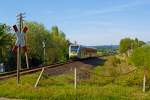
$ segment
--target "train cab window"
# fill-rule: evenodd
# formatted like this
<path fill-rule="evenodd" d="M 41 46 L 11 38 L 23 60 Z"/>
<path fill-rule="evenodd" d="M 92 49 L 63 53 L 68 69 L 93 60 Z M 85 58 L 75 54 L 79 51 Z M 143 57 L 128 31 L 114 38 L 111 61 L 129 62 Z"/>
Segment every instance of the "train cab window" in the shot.
<path fill-rule="evenodd" d="M 71 46 L 71 52 L 77 52 L 77 51 L 79 47 L 80 46 Z"/>

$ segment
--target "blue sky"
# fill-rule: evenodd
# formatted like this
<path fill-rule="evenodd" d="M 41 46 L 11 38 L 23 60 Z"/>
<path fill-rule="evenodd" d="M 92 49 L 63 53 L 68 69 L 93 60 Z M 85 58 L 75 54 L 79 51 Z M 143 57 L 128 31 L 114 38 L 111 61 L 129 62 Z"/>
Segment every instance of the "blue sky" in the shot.
<path fill-rule="evenodd" d="M 150 0 L 5 0 L 1 0 L 0 7 L 0 23 L 6 23 L 10 25 L 12 25 L 16 23 L 16 14 L 19 12 L 25 12 L 26 14 L 26 20 L 35 21 L 44 24 L 46 28 L 50 30 L 51 26 L 56 25 L 65 33 L 66 33 L 66 37 L 71 41 L 74 42 L 75 40 L 79 43 L 83 45 L 102 45 L 119 44 L 120 39 L 126 37 L 131 37 L 135 38 L 136 37 L 140 39 L 145 41 L 149 41 L 150 35 Z"/>

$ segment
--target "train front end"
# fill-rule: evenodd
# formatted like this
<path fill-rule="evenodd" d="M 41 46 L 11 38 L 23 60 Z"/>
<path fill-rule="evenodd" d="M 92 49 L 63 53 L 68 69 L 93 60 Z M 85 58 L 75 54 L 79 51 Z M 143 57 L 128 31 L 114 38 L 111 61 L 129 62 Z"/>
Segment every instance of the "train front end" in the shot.
<path fill-rule="evenodd" d="M 72 59 L 78 58 L 78 54 L 80 46 L 78 45 L 70 45 L 69 48 L 69 58 Z"/>

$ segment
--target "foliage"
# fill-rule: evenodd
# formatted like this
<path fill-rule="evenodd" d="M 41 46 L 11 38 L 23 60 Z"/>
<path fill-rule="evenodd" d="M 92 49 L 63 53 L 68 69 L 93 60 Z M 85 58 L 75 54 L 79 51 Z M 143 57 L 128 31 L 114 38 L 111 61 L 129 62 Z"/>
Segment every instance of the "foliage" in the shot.
<path fill-rule="evenodd" d="M 7 58 L 8 54 L 6 53 L 8 53 L 8 49 L 12 47 L 11 46 L 13 39 L 12 41 L 13 37 L 11 33 L 9 33 L 10 31 L 10 27 L 5 25 L 6 24 L 0 24 L 0 64 L 2 62 L 4 62 L 2 63 L 7 62 Z"/>
<path fill-rule="evenodd" d="M 25 24 L 29 27 L 29 31 L 27 33 L 27 41 L 26 41 L 28 49 L 30 64 L 32 66 L 36 66 L 42 63 L 43 59 L 43 47 L 42 42 L 45 41 L 46 38 L 49 38 L 48 34 L 49 35 L 47 30 L 46 30 L 42 24 L 39 24 L 35 22 L 28 22 Z"/>
<path fill-rule="evenodd" d="M 95 49 L 96 47 L 99 53 L 98 55 L 101 56 L 113 55 L 116 54 L 118 49 L 118 45 L 106 45 L 102 46 L 93 46 Z M 101 54 L 100 55 L 100 53 L 101 53 Z"/>
<path fill-rule="evenodd" d="M 29 60 L 29 64 L 32 68 L 33 66 L 35 67 L 45 63 L 45 64 L 49 64 L 57 62 L 63 62 L 67 60 L 68 58 L 68 46 L 69 42 L 66 38 L 64 33 L 63 32 L 59 30 L 57 26 L 53 26 L 51 30 L 50 31 L 45 28 L 44 25 L 36 22 L 25 22 L 26 26 L 28 26 L 29 30 L 26 34 L 26 40 L 27 38 L 26 44 L 27 42 Z M 13 70 L 16 69 L 16 53 L 15 55 L 12 51 L 13 46 L 15 45 L 15 41 L 16 39 L 15 34 L 11 33 L 13 32 L 10 27 L 4 24 L 0 24 L 0 63 L 3 62 L 7 68 L 5 69 L 9 70 Z M 22 66 L 25 67 L 26 65 L 26 63 L 24 53 L 22 49 Z M 44 54 L 43 41 L 44 41 L 46 45 L 45 48 L 46 52 L 45 59 L 44 58 Z"/>
<path fill-rule="evenodd" d="M 125 53 L 126 54 L 135 49 L 139 47 L 140 47 L 145 44 L 143 41 L 139 41 L 136 37 L 134 41 L 134 39 L 126 38 L 125 38 L 120 41 L 120 45 L 119 49 L 120 53 Z M 129 54 L 128 53 L 128 55 L 129 55 Z"/>
<path fill-rule="evenodd" d="M 140 47 L 134 50 L 130 58 L 131 62 L 136 66 L 149 67 L 150 67 L 150 46 L 146 46 L 148 45 L 141 47 Z"/>
<path fill-rule="evenodd" d="M 108 61 L 111 65 L 112 66 L 116 67 L 117 65 L 121 63 L 120 59 L 114 56 L 111 56 L 108 60 Z"/>
<path fill-rule="evenodd" d="M 50 33 L 52 42 L 53 44 L 52 45 L 52 49 L 53 47 L 55 52 L 52 53 L 56 55 L 55 56 L 51 56 L 51 60 L 53 57 L 53 62 L 58 62 L 58 61 L 62 62 L 67 60 L 68 50 L 68 41 L 66 39 L 65 34 L 61 31 L 59 31 L 57 26 L 53 26 Z"/>
<path fill-rule="evenodd" d="M 117 75 L 119 76 L 116 76 L 114 81 L 112 84 L 112 79 L 114 79 L 114 78 L 110 77 L 101 76 L 101 72 L 105 71 L 102 69 L 106 66 L 98 66 L 100 67 L 96 67 L 92 70 L 91 77 L 87 79 L 84 79 L 80 80 L 80 83 L 77 83 L 77 87 L 76 91 L 74 88 L 73 79 L 74 79 L 73 74 L 65 74 L 57 76 L 48 76 L 47 78 L 43 77 L 41 79 L 39 84 L 37 88 L 34 88 L 34 85 L 38 77 L 39 73 L 40 72 L 28 75 L 25 75 L 21 77 L 21 84 L 17 85 L 16 83 L 16 79 L 15 78 L 7 79 L 9 80 L 0 81 L 0 95 L 1 97 L 12 98 L 36 100 L 38 99 L 59 100 L 121 100 L 135 100 L 139 99 L 141 100 L 146 99 L 148 100 L 150 98 L 149 91 L 145 93 L 145 94 L 141 92 L 140 87 L 141 89 L 141 84 L 139 84 L 140 80 L 139 80 L 141 72 L 140 70 L 136 70 L 138 71 L 123 76 Z M 94 74 L 95 71 L 98 74 Z"/>
<path fill-rule="evenodd" d="M 126 52 L 130 49 L 132 48 L 132 40 L 129 38 L 125 38 L 121 40 L 120 43 L 120 48 L 119 49 L 121 53 L 125 53 Z"/>
<path fill-rule="evenodd" d="M 26 22 L 26 24 L 29 28 L 29 32 L 27 34 L 27 45 L 29 49 L 29 53 L 31 65 L 38 65 L 43 63 L 44 61 L 44 59 L 46 62 L 46 64 L 48 64 L 56 62 L 61 62 L 66 60 L 67 58 L 66 54 L 69 52 L 67 50 L 68 46 L 67 41 L 63 32 L 59 31 L 58 27 L 56 26 L 52 27 L 51 31 L 46 30 L 44 26 L 41 24 L 34 22 Z M 46 53 L 45 59 L 44 58 L 44 54 L 43 53 L 44 51 L 42 42 L 44 41 L 46 46 L 45 45 Z"/>

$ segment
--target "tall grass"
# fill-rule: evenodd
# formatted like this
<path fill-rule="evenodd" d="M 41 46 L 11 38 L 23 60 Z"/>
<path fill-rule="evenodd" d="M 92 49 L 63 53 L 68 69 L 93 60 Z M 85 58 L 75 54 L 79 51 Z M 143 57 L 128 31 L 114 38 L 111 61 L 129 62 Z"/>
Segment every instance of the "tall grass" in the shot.
<path fill-rule="evenodd" d="M 31 75 L 25 75 L 21 77 L 21 82 L 18 86 L 16 83 L 16 79 L 15 78 L 7 79 L 9 80 L 0 81 L 0 96 L 2 97 L 15 98 L 23 99 L 36 100 L 141 100 L 148 99 L 150 98 L 149 91 L 145 92 L 147 93 L 142 93 L 140 83 L 140 76 L 142 73 L 142 71 L 138 70 L 135 72 L 128 74 L 129 75 L 107 77 L 103 76 L 101 72 L 106 71 L 102 66 L 98 66 L 100 67 L 97 67 L 91 71 L 89 71 L 90 75 L 91 76 L 87 79 L 79 79 L 77 85 L 77 89 L 74 89 L 74 78 L 73 73 L 70 73 L 62 75 L 56 76 L 51 76 L 43 75 L 37 88 L 34 88 L 34 85 L 38 77 L 39 73 L 29 74 Z M 139 83 L 138 85 L 136 84 Z"/>

